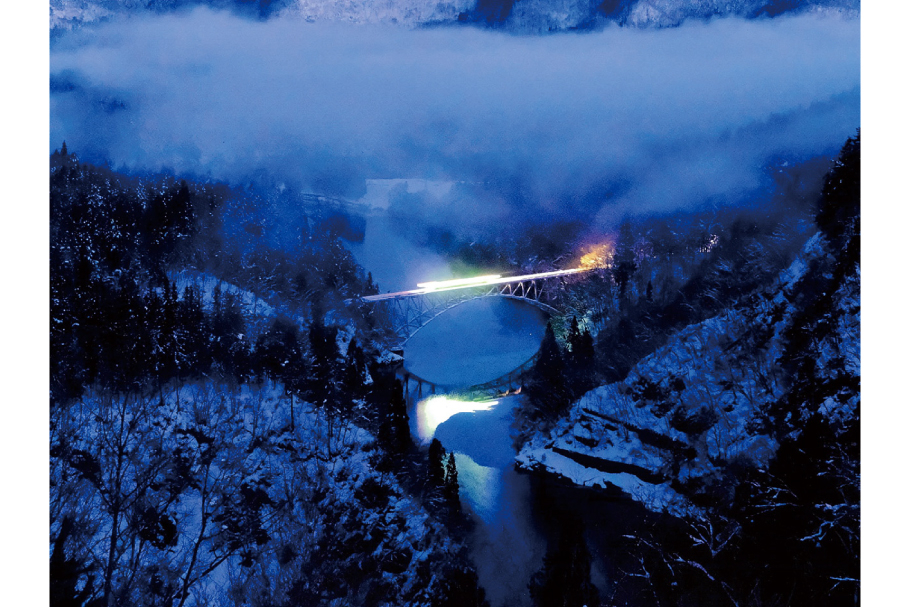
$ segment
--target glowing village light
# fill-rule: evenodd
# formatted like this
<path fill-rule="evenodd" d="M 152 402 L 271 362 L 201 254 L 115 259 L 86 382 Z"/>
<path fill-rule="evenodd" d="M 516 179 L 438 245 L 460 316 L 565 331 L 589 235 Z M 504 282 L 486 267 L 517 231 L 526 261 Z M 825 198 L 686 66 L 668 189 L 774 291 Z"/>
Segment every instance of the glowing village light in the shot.
<path fill-rule="evenodd" d="M 499 400 L 479 401 L 459 401 L 443 396 L 433 396 L 419 403 L 416 413 L 418 434 L 423 442 L 429 441 L 434 435 L 437 427 L 451 417 L 459 413 L 465 413 L 488 410 L 498 404 Z"/>

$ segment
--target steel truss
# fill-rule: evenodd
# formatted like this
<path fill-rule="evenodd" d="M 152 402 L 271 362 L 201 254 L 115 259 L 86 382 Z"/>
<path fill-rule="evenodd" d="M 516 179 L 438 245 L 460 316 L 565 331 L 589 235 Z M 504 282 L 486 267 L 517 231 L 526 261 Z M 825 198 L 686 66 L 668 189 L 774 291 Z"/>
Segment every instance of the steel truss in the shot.
<path fill-rule="evenodd" d="M 404 343 L 435 318 L 453 308 L 472 300 L 488 297 L 503 297 L 520 300 L 536 306 L 551 314 L 559 314 L 558 310 L 552 305 L 556 299 L 556 287 L 560 278 L 527 280 L 494 285 L 482 285 L 475 287 L 436 291 L 390 298 L 372 302 L 374 306 L 383 309 L 391 323 L 394 331 Z"/>

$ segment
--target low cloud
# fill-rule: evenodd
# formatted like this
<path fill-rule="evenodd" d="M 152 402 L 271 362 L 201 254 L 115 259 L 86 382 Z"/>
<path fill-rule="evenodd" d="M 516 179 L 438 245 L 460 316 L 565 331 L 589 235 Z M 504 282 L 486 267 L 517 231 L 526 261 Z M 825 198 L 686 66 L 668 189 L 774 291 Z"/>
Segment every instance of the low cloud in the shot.
<path fill-rule="evenodd" d="M 835 152 L 859 125 L 859 20 L 809 15 L 752 21 L 725 19 L 647 31 L 611 27 L 601 32 L 532 37 L 461 28 L 414 29 L 310 23 L 291 18 L 256 22 L 201 8 L 188 14 L 126 19 L 60 36 L 51 49 L 51 150 L 64 141 L 84 159 L 134 171 L 169 170 L 241 184 L 260 179 L 356 198 L 366 194 L 366 179 L 418 178 L 457 183 L 444 197 L 434 196 L 426 219 L 474 230 L 512 216 L 531 222 L 555 218 L 582 218 L 609 228 L 624 213 L 659 213 L 747 201 L 766 180 L 765 167 L 772 158 L 804 159 Z"/>

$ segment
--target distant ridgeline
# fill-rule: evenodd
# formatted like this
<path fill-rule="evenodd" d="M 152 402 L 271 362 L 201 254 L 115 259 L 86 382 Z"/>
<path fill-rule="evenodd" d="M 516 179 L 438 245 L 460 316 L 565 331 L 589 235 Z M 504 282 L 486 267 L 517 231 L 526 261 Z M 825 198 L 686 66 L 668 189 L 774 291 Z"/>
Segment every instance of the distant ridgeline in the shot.
<path fill-rule="evenodd" d="M 747 18 L 760 18 L 812 11 L 835 11 L 859 15 L 860 0 L 733 0 L 722 2 L 703 0 L 398 0 L 392 1 L 368 0 L 340 3 L 335 0 L 154 0 L 133 3 L 110 0 L 83 0 L 77 4 L 66 0 L 50 0 L 50 29 L 59 32 L 87 23 L 104 20 L 120 13 L 139 12 L 166 13 L 202 6 L 231 11 L 239 15 L 259 20 L 291 16 L 313 21 L 337 21 L 359 23 L 391 23 L 411 27 L 467 24 L 479 27 L 502 29 L 525 33 L 544 33 L 558 31 L 599 29 L 609 24 L 638 28 L 676 27 L 686 20 L 728 16 Z"/>
<path fill-rule="evenodd" d="M 192 183 L 167 176 L 136 177 L 81 163 L 65 146 L 50 159 L 50 519 L 50 593 L 52 605 L 202 605 L 206 604 L 293 605 L 485 605 L 462 541 L 465 523 L 456 491 L 454 459 L 438 484 L 434 463 L 411 443 L 402 387 L 389 366 L 383 331 L 367 310 L 343 302 L 377 290 L 340 242 L 335 212 L 324 219 L 301 211 L 300 200 L 266 200 L 219 185 Z"/>
<path fill-rule="evenodd" d="M 569 371 L 561 375 L 553 369 L 572 369 L 555 350 L 549 367 L 538 372 L 524 416 L 527 439 L 516 461 L 522 468 L 555 474 L 578 484 L 624 494 L 664 517 L 662 523 L 627 537 L 617 567 L 630 574 L 618 581 L 620 596 L 650 597 L 639 604 L 764 605 L 854 605 L 859 603 L 860 228 L 860 142 L 858 134 L 846 144 L 826 179 L 815 210 L 817 229 L 791 264 L 758 288 L 740 293 L 714 312 L 681 327 L 664 323 L 659 304 L 650 304 L 649 321 L 636 320 L 624 331 L 618 322 L 600 332 L 600 370 L 608 382 L 581 395 Z M 612 351 L 624 349 L 646 331 L 671 331 L 652 352 L 632 364 L 623 374 L 603 362 Z M 718 260 L 715 267 L 731 286 L 738 280 L 734 258 Z M 764 256 L 772 239 L 756 249 L 762 239 L 737 247 L 736 258 L 745 259 L 757 249 Z M 724 293 L 710 286 L 711 300 L 723 302 Z M 697 310 L 699 300 L 691 290 L 687 306 Z M 570 360 L 575 348 L 562 354 Z"/>

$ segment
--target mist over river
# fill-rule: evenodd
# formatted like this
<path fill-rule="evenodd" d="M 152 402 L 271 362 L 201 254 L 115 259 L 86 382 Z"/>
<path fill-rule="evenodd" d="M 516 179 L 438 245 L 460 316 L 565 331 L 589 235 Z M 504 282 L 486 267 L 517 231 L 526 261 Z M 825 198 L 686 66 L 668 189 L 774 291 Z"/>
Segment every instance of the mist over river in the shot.
<path fill-rule="evenodd" d="M 520 403 L 520 395 L 476 402 L 463 402 L 441 395 L 419 401 L 415 392 L 409 414 L 415 439 L 427 444 L 435 435 L 447 450 L 455 453 L 462 504 L 477 523 L 469 539 L 471 557 L 477 567 L 479 579 L 492 605 L 531 605 L 527 585 L 531 575 L 540 568 L 547 541 L 532 521 L 531 481 L 527 475 L 518 473 L 512 464 L 515 455 L 512 432 L 513 408 Z M 469 300 L 445 312 L 422 328 L 405 344 L 404 365 L 407 371 L 439 386 L 463 387 L 490 381 L 516 368 L 533 356 L 539 348 L 547 320 L 542 311 L 527 303 L 498 297 Z"/>
<path fill-rule="evenodd" d="M 512 444 L 511 426 L 513 409 L 520 401 L 521 396 L 510 396 L 487 403 L 477 403 L 489 407 L 471 412 L 456 413 L 438 425 L 432 435 L 423 420 L 434 413 L 433 408 L 447 405 L 445 397 L 430 398 L 419 402 L 411 414 L 416 438 L 428 441 L 435 435 L 448 451 L 455 452 L 462 505 L 477 523 L 469 539 L 471 557 L 476 566 L 480 583 L 485 589 L 491 605 L 531 605 L 527 586 L 529 578 L 541 566 L 547 543 L 545 536 L 534 522 L 531 480 L 528 475 L 517 472 L 512 464 L 515 453 Z"/>

